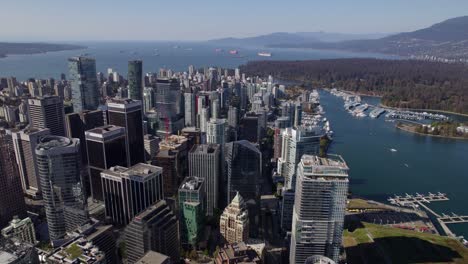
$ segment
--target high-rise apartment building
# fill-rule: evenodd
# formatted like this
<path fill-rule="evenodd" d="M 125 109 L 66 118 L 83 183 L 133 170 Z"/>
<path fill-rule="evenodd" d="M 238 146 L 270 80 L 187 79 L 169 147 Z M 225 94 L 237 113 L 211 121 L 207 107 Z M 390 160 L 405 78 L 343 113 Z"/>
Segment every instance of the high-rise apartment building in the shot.
<path fill-rule="evenodd" d="M 179 250 L 180 246 L 179 233 L 179 224 L 177 218 L 168 205 L 165 200 L 161 200 L 134 217 L 130 223 L 126 228 L 125 233 L 125 237 L 127 252 L 127 259 L 129 263 L 135 263 L 150 250 L 162 253 L 170 257 L 172 262 L 176 263 L 180 261 L 180 254 Z"/>
<path fill-rule="evenodd" d="M 312 155 L 319 155 L 320 151 L 320 140 L 325 134 L 324 130 L 319 127 L 313 127 L 299 126 L 295 128 L 287 128 L 282 131 L 281 137 L 282 141 L 281 146 L 281 155 L 278 159 L 278 174 L 282 176 L 285 180 L 285 187 L 283 191 L 282 207 L 281 212 L 281 227 L 286 231 L 290 231 L 291 229 L 294 200 L 294 192 L 296 177 L 297 167 L 303 155 L 307 154 Z"/>
<path fill-rule="evenodd" d="M 246 241 L 249 237 L 249 217 L 247 207 L 244 200 L 238 192 L 229 205 L 225 208 L 223 213 L 220 218 L 220 231 L 221 235 L 228 244 L 237 243 Z"/>
<path fill-rule="evenodd" d="M 133 60 L 128 62 L 128 80 L 129 94 L 129 98 L 133 100 L 143 100 L 143 69 L 142 64 L 143 64 L 141 60 Z"/>
<path fill-rule="evenodd" d="M 127 224 L 138 214 L 146 209 L 159 200 L 163 199 L 163 193 L 162 168 L 143 163 L 139 163 L 129 168 L 118 166 L 113 167 L 101 173 L 102 186 L 107 218 L 111 218 L 114 224 L 123 225 Z"/>
<path fill-rule="evenodd" d="M 349 185 L 348 174 L 349 169 L 346 163 L 340 156 L 330 155 L 326 158 L 304 154 L 299 165 L 296 185 L 292 227 L 292 231 L 290 253 L 290 263 L 304 263 L 309 256 L 316 255 L 320 255 L 328 257 L 338 262 L 342 240 L 344 221 L 347 194 Z"/>
<path fill-rule="evenodd" d="M 50 134 L 49 129 L 38 129 L 29 127 L 22 130 L 12 130 L 12 137 L 18 166 L 24 193 L 34 198 L 38 198 L 40 195 L 40 182 L 35 151 L 35 147 L 39 142 L 40 138 Z"/>
<path fill-rule="evenodd" d="M 73 57 L 68 60 L 69 74 L 69 80 L 71 85 L 72 95 L 72 100 L 74 112 L 80 112 L 84 110 L 95 110 L 99 107 L 100 96 L 98 86 L 96 67 L 95 59 L 91 58 L 83 57 Z"/>
<path fill-rule="evenodd" d="M 63 137 L 53 136 L 47 136 L 42 138 L 36 148 L 36 156 L 39 173 L 41 188 L 49 231 L 49 236 L 52 241 L 61 238 L 65 235 L 66 231 L 70 231 L 83 224 L 88 220 L 87 204 L 83 186 L 83 181 L 81 173 L 80 143 L 78 139 L 71 139 Z"/>
<path fill-rule="evenodd" d="M 11 132 L 10 130 L 2 129 L 0 127 L 0 200 L 0 228 L 5 226 L 12 219 L 14 215 L 18 215 L 21 217 L 26 217 L 26 206 L 21 185 L 18 167 L 16 161 L 15 154 Z"/>
<path fill-rule="evenodd" d="M 145 157 L 143 137 L 144 136 L 143 125 L 143 118 L 141 101 L 128 99 L 119 99 L 115 98 L 107 101 L 109 124 L 125 128 L 127 148 L 127 156 L 128 164 L 131 166 L 145 161 Z"/>
<path fill-rule="evenodd" d="M 178 192 L 178 204 L 180 228 L 181 242 L 184 245 L 190 245 L 195 248 L 201 237 L 204 231 L 205 205 L 205 190 L 204 186 L 205 181 L 203 178 L 193 177 L 187 177 L 180 186 Z"/>
<path fill-rule="evenodd" d="M 126 142 L 125 129 L 121 127 L 110 125 L 98 127 L 87 131 L 85 133 L 86 142 L 82 142 L 87 145 L 88 172 L 90 187 L 90 195 L 96 200 L 103 201 L 103 193 L 101 181 L 101 172 L 115 166 L 127 166 Z"/>
<path fill-rule="evenodd" d="M 29 118 L 30 126 L 36 128 L 40 129 L 49 128 L 51 135 L 61 136 L 65 136 L 64 111 L 63 101 L 57 96 L 47 96 L 44 97 L 28 99 L 29 111 Z"/>
<path fill-rule="evenodd" d="M 196 145 L 189 151 L 189 176 L 203 178 L 205 182 L 203 187 L 206 194 L 206 215 L 212 216 L 215 208 L 218 208 L 219 193 L 220 175 L 221 172 L 220 167 L 220 146 L 216 144 L 205 144 L 201 145 Z"/>

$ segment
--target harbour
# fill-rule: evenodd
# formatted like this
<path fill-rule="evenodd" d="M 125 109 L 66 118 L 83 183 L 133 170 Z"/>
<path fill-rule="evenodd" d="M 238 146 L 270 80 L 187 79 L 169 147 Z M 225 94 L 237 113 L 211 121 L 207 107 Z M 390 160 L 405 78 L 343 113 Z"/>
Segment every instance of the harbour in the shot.
<path fill-rule="evenodd" d="M 333 138 L 334 142 L 331 146 L 329 152 L 343 155 L 351 169 L 350 176 L 351 192 L 356 195 L 380 202 L 388 203 L 388 198 L 397 193 L 431 192 L 435 194 L 439 192 L 446 194 L 451 199 L 438 203 L 431 203 L 431 210 L 442 216 L 442 213 L 454 212 L 458 215 L 468 215 L 466 186 L 468 185 L 468 178 L 465 167 L 468 142 L 441 138 L 422 137 L 396 129 L 393 122 L 386 122 L 383 114 L 378 118 L 358 118 L 351 116 L 343 106 L 343 100 L 327 91 L 319 90 L 320 102 L 324 109 L 326 118 L 332 124 L 334 133 Z M 457 236 L 468 237 L 468 224 L 452 224 L 449 229 Z M 360 96 L 362 105 L 367 103 L 370 107 L 380 105 L 380 98 L 374 97 Z M 440 160 L 443 156 L 444 160 L 442 165 Z"/>

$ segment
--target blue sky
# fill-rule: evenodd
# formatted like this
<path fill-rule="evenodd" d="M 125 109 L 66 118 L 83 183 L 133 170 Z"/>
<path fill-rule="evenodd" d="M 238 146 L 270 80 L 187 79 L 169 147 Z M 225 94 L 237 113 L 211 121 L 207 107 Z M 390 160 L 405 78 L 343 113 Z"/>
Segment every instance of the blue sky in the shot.
<path fill-rule="evenodd" d="M 55 0 L 2 0 L 1 9 L 0 40 L 32 40 L 37 41 L 60 40 L 201 40 L 231 36 L 240 37 L 276 32 L 321 31 L 349 33 L 389 33 L 409 31 L 425 27 L 452 17 L 468 15 L 468 1 L 464 0 L 269 0 L 229 0 L 191 0 Z"/>

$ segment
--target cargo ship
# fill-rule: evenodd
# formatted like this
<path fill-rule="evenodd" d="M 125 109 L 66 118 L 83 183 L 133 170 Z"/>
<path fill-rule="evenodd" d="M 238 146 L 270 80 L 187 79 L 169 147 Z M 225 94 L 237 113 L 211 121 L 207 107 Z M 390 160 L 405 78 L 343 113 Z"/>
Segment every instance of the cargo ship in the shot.
<path fill-rule="evenodd" d="M 229 53 L 233 55 L 237 55 L 239 53 L 238 50 L 230 50 Z"/>

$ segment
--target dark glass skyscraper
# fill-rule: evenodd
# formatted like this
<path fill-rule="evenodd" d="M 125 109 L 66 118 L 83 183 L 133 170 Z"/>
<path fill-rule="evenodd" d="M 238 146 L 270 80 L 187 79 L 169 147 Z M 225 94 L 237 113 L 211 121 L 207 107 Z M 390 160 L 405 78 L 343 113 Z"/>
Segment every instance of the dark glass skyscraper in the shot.
<path fill-rule="evenodd" d="M 51 136 L 47 136 L 42 138 L 36 148 L 37 160 L 42 193 L 49 231 L 49 236 L 52 241 L 58 239 L 63 238 L 67 231 L 71 231 L 88 221 L 86 196 L 83 190 L 83 181 L 81 173 L 80 143 L 78 139 L 70 139 L 65 137 Z"/>
<path fill-rule="evenodd" d="M 72 100 L 74 112 L 80 112 L 83 110 L 93 110 L 97 109 L 99 105 L 99 101 L 100 97 L 98 87 L 95 59 L 91 58 L 83 57 L 73 57 L 68 60 L 69 64 L 69 79 L 71 84 L 72 96 Z"/>
<path fill-rule="evenodd" d="M 127 147 L 127 156 L 129 167 L 145 160 L 144 142 L 142 105 L 141 101 L 129 99 L 112 99 L 107 102 L 109 123 L 111 125 L 125 127 Z"/>
<path fill-rule="evenodd" d="M 101 172 L 114 166 L 127 166 L 126 142 L 125 131 L 123 127 L 108 125 L 89 130 L 85 132 L 86 142 L 88 153 L 87 151 L 88 162 L 88 170 L 91 194 L 94 199 L 103 201 L 101 178 Z"/>
<path fill-rule="evenodd" d="M 143 76 L 142 61 L 140 60 L 133 60 L 128 62 L 128 78 L 129 94 L 129 98 L 135 100 L 142 100 L 143 98 Z"/>
<path fill-rule="evenodd" d="M 11 133 L 10 130 L 0 129 L 0 203 L 0 228 L 4 227 L 13 217 L 15 215 L 22 217 L 26 216 L 26 207 L 21 184 L 18 167 L 16 163 L 15 155 Z"/>
<path fill-rule="evenodd" d="M 245 140 L 231 142 L 226 144 L 225 151 L 225 158 L 227 177 L 227 201 L 231 201 L 235 197 L 237 192 L 239 192 L 243 198 L 247 201 L 251 199 L 255 200 L 259 198 L 259 185 L 261 174 L 261 153 L 257 147 L 251 143 Z"/>

